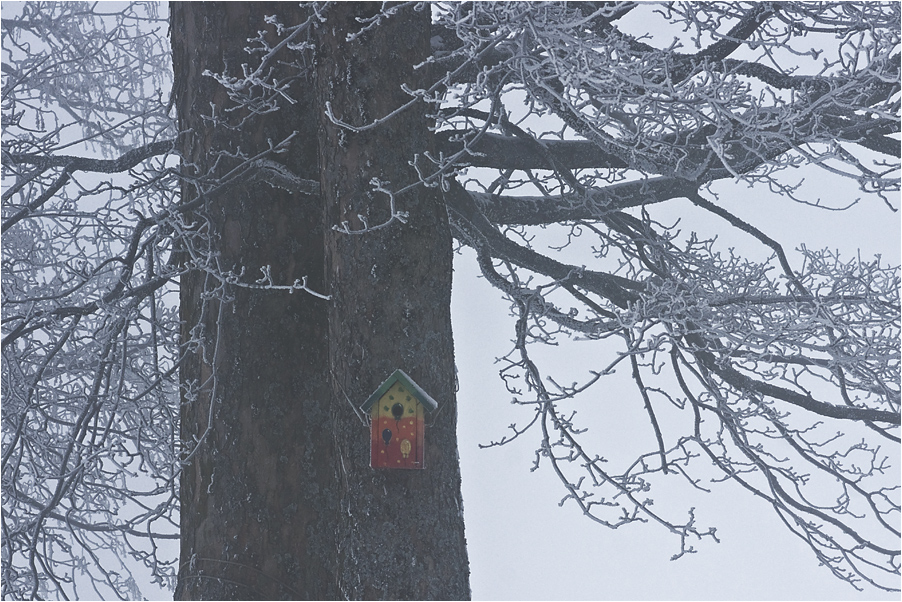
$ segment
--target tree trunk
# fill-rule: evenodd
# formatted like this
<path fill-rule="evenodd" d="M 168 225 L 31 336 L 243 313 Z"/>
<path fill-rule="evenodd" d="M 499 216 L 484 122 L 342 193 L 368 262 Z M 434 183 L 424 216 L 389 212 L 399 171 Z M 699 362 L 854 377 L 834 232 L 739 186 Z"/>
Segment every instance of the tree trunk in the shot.
<path fill-rule="evenodd" d="M 182 368 L 183 391 L 196 383 L 200 394 L 183 396 L 181 430 L 185 453 L 194 450 L 181 475 L 181 562 L 176 599 L 334 599 L 337 595 L 334 574 L 335 543 L 336 469 L 333 463 L 328 371 L 327 302 L 308 294 L 224 288 L 232 302 L 204 298 L 222 283 L 201 271 L 186 274 L 181 284 L 182 341 L 201 334 L 206 344 L 188 354 Z M 232 130 L 204 119 L 213 109 L 223 122 L 237 125 L 247 112 L 225 112 L 231 104 L 222 86 L 202 72 L 240 74 L 240 65 L 250 61 L 243 48 L 259 29 L 273 29 L 264 23 L 264 15 L 278 14 L 286 25 L 301 22 L 306 16 L 292 3 L 172 3 L 171 29 L 180 132 L 191 132 L 182 138 L 183 168 L 192 174 L 221 176 L 238 163 L 216 155 L 222 151 L 252 156 L 297 130 L 299 134 L 287 153 L 273 157 L 303 177 L 317 180 L 316 111 L 301 85 L 292 90 L 299 103 L 253 119 Z M 223 270 L 247 268 L 243 281 L 252 282 L 260 276 L 259 266 L 271 265 L 273 281 L 286 284 L 307 275 L 310 288 L 324 291 L 322 215 L 321 201 L 259 183 L 235 186 L 209 198 L 198 218 L 198 234 L 207 236 Z M 182 189 L 182 203 L 197 197 L 193 186 L 187 182 Z M 204 330 L 190 331 L 198 323 Z"/>
<path fill-rule="evenodd" d="M 365 227 L 383 223 L 390 218 L 388 195 L 373 190 L 372 177 L 388 183 L 386 189 L 397 190 L 417 179 L 408 162 L 417 154 L 428 150 L 432 139 L 422 102 L 376 128 L 358 134 L 347 131 L 321 113 L 320 146 L 321 185 L 325 202 L 326 270 L 332 302 L 329 307 L 329 344 L 333 381 L 333 405 L 339 462 L 341 466 L 338 571 L 340 594 L 352 599 L 461 599 L 469 597 L 468 564 L 465 543 L 456 434 L 455 374 L 450 316 L 452 241 L 446 211 L 437 190 L 420 186 L 396 198 L 397 210 L 409 212 L 406 225 L 396 221 L 386 228 L 362 234 L 340 233 L 331 227 L 346 222 L 351 230 Z M 357 17 L 370 17 L 381 8 L 378 3 L 335 3 L 326 10 L 327 24 L 318 30 L 316 91 L 322 108 L 329 102 L 337 119 L 360 126 L 387 115 L 410 99 L 400 85 L 415 89 L 425 84 L 425 73 L 412 69 L 429 54 L 429 11 L 407 8 L 351 41 L 346 38 L 363 28 Z M 369 434 L 352 406 L 359 406 L 397 367 L 402 369 L 440 404 L 426 422 L 425 470 L 374 470 L 369 467 Z"/>
<path fill-rule="evenodd" d="M 292 3 L 172 3 L 171 23 L 176 97 L 185 173 L 219 178 L 237 164 L 217 154 L 224 151 L 252 156 L 297 130 L 288 153 L 272 156 L 303 178 L 322 182 L 322 198 L 299 195 L 261 183 L 235 185 L 207 198 L 196 219 L 197 241 L 208 239 L 222 270 L 246 269 L 245 282 L 255 281 L 259 267 L 270 265 L 275 283 L 288 283 L 307 275 L 309 287 L 333 295 L 329 302 L 308 295 L 224 287 L 228 302 L 212 294 L 222 283 L 201 270 L 184 277 L 180 288 L 184 343 L 203 336 L 203 346 L 189 349 L 183 365 L 182 441 L 188 458 L 181 478 L 181 558 L 176 599 L 302 599 L 377 598 L 461 599 L 469 596 L 457 450 L 454 363 L 450 321 L 451 235 L 440 197 L 421 187 L 396 199 L 410 220 L 366 235 L 341 234 L 330 229 L 343 221 L 360 228 L 359 213 L 373 225 L 388 218 L 386 195 L 372 192 L 369 180 L 377 176 L 393 189 L 416 180 L 408 161 L 432 142 L 422 108 L 405 112 L 375 130 L 359 134 L 344 131 L 323 117 L 326 100 L 343 119 L 361 124 L 386 114 L 408 100 L 399 85 L 415 86 L 422 75 L 411 68 L 429 52 L 429 14 L 407 9 L 351 43 L 345 35 L 362 27 L 353 17 L 378 9 L 379 4 L 340 3 L 327 9 L 328 22 L 317 29 L 316 85 L 302 76 L 291 92 L 298 103 L 242 123 L 248 112 L 224 110 L 232 105 L 222 86 L 202 72 L 240 74 L 248 38 L 265 28 L 264 16 L 276 14 L 284 25 L 295 25 L 307 16 Z M 374 470 L 369 467 L 369 431 L 355 410 L 395 368 L 402 368 L 441 404 L 427 424 L 425 470 Z M 181 203 L 197 198 L 194 184 L 185 181 Z M 211 103 L 222 123 L 210 123 Z M 289 69 L 277 60 L 274 69 Z"/>

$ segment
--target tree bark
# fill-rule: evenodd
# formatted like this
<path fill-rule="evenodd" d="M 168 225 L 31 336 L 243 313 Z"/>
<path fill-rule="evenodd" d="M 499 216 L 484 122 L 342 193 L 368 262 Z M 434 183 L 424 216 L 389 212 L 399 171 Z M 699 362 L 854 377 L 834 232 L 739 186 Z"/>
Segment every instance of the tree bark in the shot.
<path fill-rule="evenodd" d="M 276 14 L 284 25 L 295 25 L 307 16 L 290 3 L 173 3 L 171 20 L 176 94 L 184 172 L 190 176 L 220 178 L 237 164 L 222 152 L 252 156 L 297 130 L 288 153 L 272 156 L 300 177 L 321 182 L 321 197 L 294 193 L 260 182 L 243 182 L 206 197 L 194 220 L 199 240 L 208 240 L 222 270 L 246 270 L 245 282 L 254 282 L 261 266 L 271 266 L 274 282 L 287 284 L 306 275 L 310 288 L 331 294 L 330 302 L 308 295 L 225 287 L 228 301 L 212 295 L 222 283 L 202 270 L 185 276 L 180 287 L 184 344 L 202 335 L 204 344 L 189 351 L 182 367 L 183 398 L 181 428 L 186 461 L 181 478 L 181 558 L 176 599 L 465 599 L 469 589 L 456 436 L 455 376 L 450 317 L 452 243 L 448 219 L 439 194 L 421 187 L 397 198 L 398 209 L 409 212 L 409 220 L 365 235 L 342 234 L 330 228 L 347 220 L 351 229 L 362 227 L 358 213 L 372 225 L 388 219 L 388 197 L 371 189 L 370 178 L 379 177 L 393 190 L 417 180 L 407 161 L 433 144 L 422 106 L 402 113 L 375 130 L 354 135 L 323 117 L 327 100 L 340 117 L 361 125 L 387 114 L 411 98 L 399 90 L 403 82 L 415 89 L 425 75 L 411 68 L 429 52 L 429 12 L 406 9 L 351 43 L 345 37 L 363 27 L 354 17 L 371 15 L 380 5 L 373 3 L 340 3 L 326 9 L 328 21 L 315 29 L 316 70 L 301 76 L 291 92 L 297 103 L 270 114 L 253 116 L 232 107 L 223 87 L 202 72 L 240 74 L 248 38 L 267 28 L 263 16 Z M 369 430 L 357 409 L 390 373 L 400 367 L 441 404 L 427 420 L 425 470 L 376 470 L 369 468 Z M 198 202 L 196 187 L 189 178 L 182 188 L 182 203 Z M 208 121 L 213 104 L 220 123 Z M 274 69 L 289 69 L 277 60 Z"/>
<path fill-rule="evenodd" d="M 230 303 L 207 297 L 220 283 L 200 270 L 186 275 L 180 284 L 184 342 L 200 334 L 206 344 L 189 352 L 181 371 L 183 391 L 197 382 L 199 395 L 182 397 L 181 436 L 186 454 L 197 448 L 185 464 L 181 477 L 181 561 L 175 599 L 206 600 L 333 599 L 338 596 L 334 578 L 336 483 L 329 405 L 327 302 L 307 294 L 226 288 Z M 287 153 L 273 157 L 302 177 L 318 180 L 315 107 L 304 86 L 294 86 L 297 105 L 285 104 L 279 112 L 256 117 L 239 128 L 229 129 L 204 119 L 214 109 L 220 120 L 236 126 L 247 112 L 225 112 L 232 105 L 221 85 L 203 71 L 240 73 L 240 64 L 250 61 L 244 50 L 248 39 L 267 27 L 263 16 L 277 14 L 286 25 L 300 22 L 306 16 L 292 3 L 172 3 L 171 27 L 179 122 L 183 168 L 191 175 L 220 177 L 236 164 L 216 154 L 224 151 L 252 156 L 297 130 L 299 134 Z M 246 268 L 248 283 L 259 277 L 258 267 L 270 265 L 275 283 L 290 283 L 306 275 L 311 289 L 324 290 L 322 208 L 317 199 L 259 183 L 232 187 L 208 199 L 196 218 L 200 236 L 208 236 L 223 270 Z M 196 198 L 194 187 L 188 182 L 182 188 L 182 203 Z"/>
<path fill-rule="evenodd" d="M 433 138 L 421 103 L 372 130 L 352 134 L 322 115 L 320 134 L 321 188 L 325 200 L 326 270 L 332 302 L 329 307 L 329 343 L 333 382 L 333 405 L 338 458 L 342 469 L 340 492 L 338 578 L 341 595 L 351 599 L 469 599 L 468 564 L 465 544 L 456 435 L 455 374 L 450 316 L 452 241 L 446 211 L 437 190 L 419 187 L 396 198 L 397 210 L 409 212 L 406 225 L 396 221 L 386 228 L 359 235 L 337 232 L 330 227 L 347 222 L 350 229 L 369 227 L 390 219 L 388 195 L 373 191 L 372 178 L 391 183 L 385 187 L 395 191 L 417 180 L 415 171 L 407 164 L 415 154 L 429 150 Z M 424 88 L 425 73 L 412 67 L 425 59 L 429 51 L 429 10 L 406 9 L 349 42 L 348 36 L 362 29 L 357 17 L 371 17 L 380 7 L 375 3 L 337 3 L 328 8 L 326 25 L 318 30 L 317 93 L 321 107 L 328 102 L 338 119 L 362 126 L 387 115 L 411 99 L 400 87 Z M 369 467 L 369 430 L 354 410 L 397 368 L 401 368 L 440 404 L 438 410 L 427 418 L 425 470 L 374 470 Z"/>

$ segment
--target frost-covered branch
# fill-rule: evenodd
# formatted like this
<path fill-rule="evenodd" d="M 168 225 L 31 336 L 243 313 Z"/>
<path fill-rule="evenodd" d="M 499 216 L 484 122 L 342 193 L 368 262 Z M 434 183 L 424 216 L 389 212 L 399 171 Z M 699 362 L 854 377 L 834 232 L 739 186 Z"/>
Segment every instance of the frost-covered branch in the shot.
<path fill-rule="evenodd" d="M 688 508 L 680 521 L 675 507 L 653 494 L 665 479 L 707 492 L 729 479 L 764 501 L 836 576 L 852 584 L 898 589 L 899 484 L 890 469 L 899 439 L 899 268 L 879 259 L 845 258 L 832 251 L 788 250 L 753 220 L 734 214 L 717 195 L 733 179 L 790 202 L 841 210 L 855 201 L 808 198 L 789 172 L 807 163 L 836 178 L 854 180 L 862 194 L 897 209 L 899 180 L 899 10 L 889 5 L 746 3 L 645 5 L 589 2 L 450 5 L 440 11 L 441 61 L 461 65 L 494 41 L 496 54 L 467 77 L 449 83 L 448 107 L 437 113 L 445 196 L 457 240 L 475 250 L 484 277 L 511 300 L 517 341 L 500 374 L 517 402 L 535 409 L 534 418 L 497 443 L 535 434 L 538 466 L 548 461 L 565 486 L 565 500 L 609 527 L 650 519 L 679 536 L 678 556 L 693 551 L 686 540 L 714 533 L 696 527 L 697 513 Z M 601 390 L 621 363 L 630 365 L 635 398 L 610 407 L 619 414 L 631 407 L 647 421 L 647 433 L 634 435 L 631 450 L 594 448 L 586 434 L 600 428 L 568 410 L 569 402 Z M 553 374 L 544 381 L 530 347 L 560 344 L 569 337 L 597 347 L 589 356 L 606 358 L 582 381 L 563 386 Z M 720 236 L 739 248 L 722 249 L 716 237 L 656 218 L 659 210 L 681 200 L 717 216 Z M 554 223 L 562 245 L 548 243 Z M 669 32 L 660 36 L 649 24 L 654 20 Z M 556 252 L 578 260 L 569 263 L 550 256 Z"/>

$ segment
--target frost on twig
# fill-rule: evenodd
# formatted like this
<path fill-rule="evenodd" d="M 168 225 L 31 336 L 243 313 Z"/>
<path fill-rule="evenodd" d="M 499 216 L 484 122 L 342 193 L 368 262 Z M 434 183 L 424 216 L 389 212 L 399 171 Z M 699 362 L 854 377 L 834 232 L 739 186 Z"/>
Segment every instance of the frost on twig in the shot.
<path fill-rule="evenodd" d="M 244 275 L 244 267 L 237 274 L 233 272 L 223 272 L 222 277 L 224 282 L 230 285 L 250 290 L 273 291 L 286 291 L 290 293 L 297 291 L 302 291 L 324 300 L 330 300 L 331 296 L 322 294 L 310 289 L 307 285 L 307 276 L 297 279 L 291 285 L 280 285 L 273 283 L 271 272 L 271 265 L 260 266 L 261 277 L 252 283 L 245 282 L 241 279 Z"/>
<path fill-rule="evenodd" d="M 374 191 L 383 193 L 389 198 L 389 218 L 385 221 L 381 223 L 373 225 L 369 225 L 365 216 L 358 214 L 357 217 L 362 224 L 362 228 L 356 229 L 351 229 L 348 222 L 344 221 L 339 225 L 333 225 L 332 229 L 344 234 L 355 235 L 366 234 L 386 228 L 395 222 L 406 224 L 409 216 L 408 212 L 396 209 L 395 198 L 395 193 L 385 187 L 390 183 L 381 181 L 377 178 L 373 178 L 370 182 Z"/>

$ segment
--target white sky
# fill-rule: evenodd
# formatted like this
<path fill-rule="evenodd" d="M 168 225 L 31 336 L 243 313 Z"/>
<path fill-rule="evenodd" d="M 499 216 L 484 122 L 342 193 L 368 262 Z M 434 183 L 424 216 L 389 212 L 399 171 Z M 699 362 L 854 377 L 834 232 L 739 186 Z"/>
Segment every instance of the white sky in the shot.
<path fill-rule="evenodd" d="M 477 449 L 481 445 L 507 434 L 507 425 L 529 412 L 509 404 L 511 397 L 499 379 L 494 359 L 508 353 L 513 335 L 513 319 L 506 319 L 508 304 L 479 274 L 472 251 L 456 259 L 452 310 L 459 381 L 459 441 L 462 466 L 464 506 L 474 599 L 516 600 L 649 599 L 698 600 L 898 600 L 898 595 L 870 588 L 861 594 L 831 575 L 803 542 L 790 534 L 770 507 L 734 486 L 718 488 L 687 503 L 657 495 L 657 510 L 695 505 L 699 527 L 716 526 L 720 544 L 707 540 L 695 544 L 698 553 L 670 562 L 670 557 L 679 550 L 679 541 L 657 525 L 628 525 L 614 531 L 588 520 L 573 502 L 557 506 L 566 492 L 548 466 L 530 473 L 540 433 L 530 434 L 503 448 Z M 882 252 L 886 264 L 900 264 L 900 217 L 872 198 L 845 212 L 828 212 L 803 206 L 731 181 L 720 187 L 732 193 L 721 197 L 733 211 L 783 244 L 792 263 L 796 257 L 790 251 L 805 240 L 810 248 L 834 247 L 850 255 L 859 247 L 865 257 Z M 613 380 L 599 384 L 581 401 L 572 405 L 588 416 L 580 425 L 595 431 L 616 432 L 620 413 L 643 408 L 631 380 L 612 387 Z M 571 349 L 559 348 L 547 374 L 560 370 L 572 371 L 575 365 L 598 369 L 612 360 L 592 343 L 574 343 Z M 855 195 L 854 187 L 814 172 L 809 175 L 810 195 Z M 715 217 L 694 222 L 708 233 L 730 231 Z M 692 206 L 679 200 L 667 211 L 688 219 Z M 720 241 L 741 248 L 744 242 L 738 234 Z M 617 442 L 593 450 L 607 457 Z M 591 416 L 593 404 L 609 409 Z"/>
<path fill-rule="evenodd" d="M 479 277 L 474 254 L 469 251 L 456 259 L 452 311 L 459 382 L 459 439 L 473 599 L 522 600 L 641 599 L 705 600 L 899 600 L 898 595 L 871 588 L 859 593 L 819 565 L 811 549 L 788 531 L 770 507 L 735 486 L 715 487 L 712 494 L 694 496 L 691 502 L 667 501 L 660 491 L 655 509 L 695 506 L 699 527 L 716 526 L 721 543 L 694 542 L 698 553 L 669 561 L 680 548 L 677 538 L 653 525 L 628 525 L 614 531 L 586 519 L 573 502 L 558 506 L 566 491 L 548 465 L 530 473 L 541 433 L 528 434 L 505 447 L 479 450 L 477 446 L 509 434 L 508 425 L 516 420 L 523 426 L 531 410 L 512 406 L 493 360 L 509 352 L 515 329 L 501 294 Z M 805 207 L 774 195 L 763 186 L 750 189 L 747 184 L 729 181 L 718 184 L 719 203 L 781 243 L 795 269 L 801 265 L 795 250 L 802 242 L 812 249 L 837 249 L 850 260 L 860 248 L 863 259 L 881 253 L 884 265 L 900 264 L 900 220 L 878 198 L 865 198 L 849 211 L 833 212 Z M 633 382 L 606 377 L 582 399 L 568 406 L 579 409 L 582 425 L 597 433 L 600 446 L 592 451 L 610 457 L 619 445 L 612 437 L 633 435 L 631 410 L 643 410 Z M 763 259 L 761 245 L 685 201 L 679 199 L 654 208 L 652 216 L 667 224 L 676 219 L 709 235 L 721 233 L 721 247 L 751 248 Z M 807 200 L 840 207 L 861 196 L 854 184 L 813 167 L 789 172 L 787 177 L 806 180 L 798 194 Z M 613 359 L 594 343 L 577 343 L 545 353 L 544 375 L 601 369 Z M 625 19 L 620 25 L 650 32 L 656 26 L 638 15 L 631 24 Z M 646 422 L 638 425 L 644 434 L 649 430 Z M 899 467 L 896 463 L 894 479 L 900 481 Z"/>

